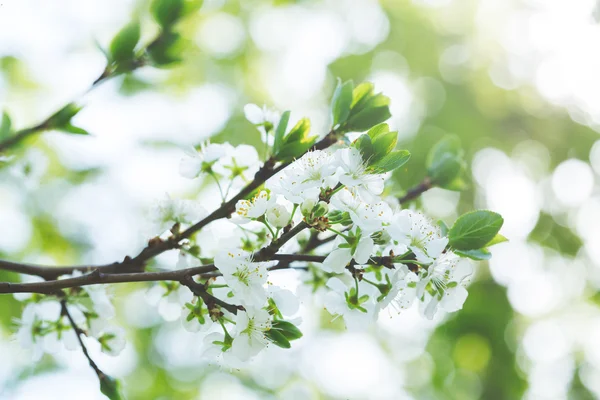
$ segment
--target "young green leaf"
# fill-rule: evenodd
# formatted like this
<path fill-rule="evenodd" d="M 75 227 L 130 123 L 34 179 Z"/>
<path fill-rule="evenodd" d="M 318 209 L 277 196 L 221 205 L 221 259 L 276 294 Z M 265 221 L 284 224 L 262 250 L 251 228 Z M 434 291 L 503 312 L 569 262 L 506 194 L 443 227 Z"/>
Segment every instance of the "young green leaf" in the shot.
<path fill-rule="evenodd" d="M 376 163 L 371 165 L 377 173 L 383 173 L 388 172 L 401 167 L 410 159 L 411 155 L 409 151 L 405 150 L 394 150 L 385 156 Z"/>
<path fill-rule="evenodd" d="M 283 334 L 289 341 L 295 340 L 301 338 L 303 335 L 301 331 L 293 324 L 287 321 L 279 320 L 273 322 L 272 326 L 272 330 L 277 330 Z"/>
<path fill-rule="evenodd" d="M 150 8 L 152 15 L 161 28 L 165 30 L 169 30 L 183 14 L 184 6 L 184 0 L 154 0 L 152 3 Z"/>
<path fill-rule="evenodd" d="M 112 61 L 120 62 L 125 61 L 132 60 L 134 56 L 134 50 L 140 38 L 140 25 L 139 21 L 133 21 L 127 25 L 115 36 L 110 45 L 110 57 Z"/>
<path fill-rule="evenodd" d="M 491 254 L 487 249 L 483 248 L 479 249 L 469 250 L 455 250 L 456 254 L 462 257 L 468 258 L 479 261 L 487 260 L 491 258 Z"/>
<path fill-rule="evenodd" d="M 372 95 L 374 88 L 374 84 L 367 82 L 363 82 L 356 87 L 353 91 L 353 99 L 351 105 L 351 110 L 357 112 L 361 110 L 364 104 Z"/>
<path fill-rule="evenodd" d="M 389 132 L 389 128 L 388 124 L 384 123 L 377 125 L 370 129 L 367 133 L 373 142 L 378 136 Z"/>
<path fill-rule="evenodd" d="M 492 240 L 485 245 L 485 247 L 488 247 L 497 244 L 505 242 L 509 241 L 508 240 L 506 237 L 500 234 L 497 234 Z"/>
<path fill-rule="evenodd" d="M 69 103 L 64 107 L 60 110 L 47 119 L 46 125 L 50 128 L 54 128 L 61 129 L 65 127 L 71 123 L 71 119 L 83 108 L 74 103 Z"/>
<path fill-rule="evenodd" d="M 313 136 L 299 141 L 289 143 L 285 142 L 276 156 L 276 159 L 283 162 L 292 160 L 301 156 L 313 146 L 316 141 L 317 137 Z"/>
<path fill-rule="evenodd" d="M 276 345 L 280 347 L 288 349 L 292 347 L 289 341 L 282 332 L 281 332 L 277 330 L 271 329 L 265 333 L 265 336 L 272 342 Z"/>
<path fill-rule="evenodd" d="M 452 188 L 451 184 L 460 177 L 466 166 L 464 160 L 459 156 L 449 153 L 445 153 L 434 161 L 428 170 L 428 175 L 434 185 L 448 189 Z"/>
<path fill-rule="evenodd" d="M 346 122 L 345 126 L 348 131 L 352 131 L 363 132 L 385 121 L 391 117 L 391 114 L 389 110 L 389 98 L 381 94 L 378 94 L 358 103 L 359 109 L 355 108 L 352 108 L 349 118 Z"/>
<path fill-rule="evenodd" d="M 9 114 L 5 111 L 4 110 L 2 117 L 2 119 L 0 123 L 0 140 L 7 138 L 10 134 L 12 125 L 11 120 Z"/>
<path fill-rule="evenodd" d="M 350 109 L 353 99 L 354 84 L 351 80 L 343 83 L 338 79 L 338 84 L 334 93 L 331 106 L 333 123 L 334 127 L 345 122 L 350 113 Z"/>
<path fill-rule="evenodd" d="M 474 250 L 482 248 L 494 238 L 502 226 L 503 222 L 503 218 L 498 214 L 494 212 L 485 210 L 479 210 L 464 214 L 458 218 L 448 233 L 449 239 L 449 245 L 454 249 L 463 251 L 468 250 Z"/>
<path fill-rule="evenodd" d="M 100 378 L 100 387 L 101 393 L 108 397 L 108 399 L 113 400 L 123 400 L 124 398 L 121 392 L 121 386 L 119 381 L 107 375 L 102 375 Z"/>
<path fill-rule="evenodd" d="M 444 155 L 449 154 L 461 158 L 463 157 L 463 151 L 459 137 L 455 135 L 447 135 L 437 142 L 431 149 L 428 154 L 427 159 L 426 165 L 428 169 L 432 168 L 438 159 L 442 158 Z"/>
<path fill-rule="evenodd" d="M 273 153 L 277 154 L 281 146 L 283 139 L 289 120 L 291 112 L 286 110 L 282 115 L 276 128 L 273 149 Z"/>
<path fill-rule="evenodd" d="M 386 132 L 378 135 L 373 141 L 373 158 L 371 162 L 375 163 L 390 153 L 395 147 L 397 142 L 398 132 Z"/>
<path fill-rule="evenodd" d="M 91 134 L 82 128 L 69 124 L 59 129 L 65 132 L 74 134 L 83 135 L 89 135 Z"/>
<path fill-rule="evenodd" d="M 309 137 L 308 135 L 310 131 L 311 126 L 309 118 L 303 118 L 298 121 L 296 125 L 292 128 L 286 137 L 285 136 L 284 142 L 289 143 L 293 142 L 306 141 Z"/>
<path fill-rule="evenodd" d="M 449 228 L 445 222 L 441 220 L 438 220 L 438 225 L 440 228 L 440 232 L 443 237 L 448 235 Z"/>
<path fill-rule="evenodd" d="M 369 136 L 364 134 L 359 136 L 353 144 L 353 147 L 357 148 L 360 151 L 362 158 L 365 162 L 369 160 L 373 155 L 373 149 L 371 140 Z"/>
<path fill-rule="evenodd" d="M 176 32 L 163 31 L 157 40 L 151 43 L 147 48 L 147 52 L 153 65 L 157 67 L 163 67 L 181 61 L 180 50 L 178 47 L 178 43 L 181 36 Z"/>

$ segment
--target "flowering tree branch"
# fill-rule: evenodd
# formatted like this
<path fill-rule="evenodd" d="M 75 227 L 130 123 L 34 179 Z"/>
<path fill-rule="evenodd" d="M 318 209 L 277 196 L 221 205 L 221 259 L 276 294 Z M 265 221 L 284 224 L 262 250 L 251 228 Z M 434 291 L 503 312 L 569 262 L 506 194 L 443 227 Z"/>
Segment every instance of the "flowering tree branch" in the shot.
<path fill-rule="evenodd" d="M 110 284 L 144 282 L 173 281 L 180 282 L 191 289 L 196 295 L 197 287 L 189 282 L 192 276 L 198 276 L 202 278 L 218 276 L 217 274 L 208 274 L 218 271 L 213 263 L 195 267 L 171 271 L 127 273 L 106 273 L 96 269 L 92 272 L 78 277 L 46 281 L 23 283 L 0 282 L 0 294 L 27 293 L 56 294 L 58 290 L 101 284 Z M 287 263 L 286 269 L 292 261 L 320 263 L 325 262 L 326 256 L 299 254 L 274 254 L 265 258 L 258 256 L 253 261 L 281 261 Z M 389 266 L 393 262 L 402 262 L 396 258 L 389 256 L 374 256 L 369 258 L 368 264 L 373 265 Z M 269 270 L 279 270 L 285 268 L 276 265 Z M 357 261 L 353 260 L 348 265 L 357 265 Z"/>
<path fill-rule="evenodd" d="M 396 149 L 398 135 L 383 122 L 390 117 L 389 100 L 366 82 L 355 87 L 353 82 L 338 83 L 331 105 L 332 127 L 322 139 L 310 134 L 310 120 L 303 118 L 289 128 L 290 111 L 279 113 L 250 104 L 243 109 L 247 119 L 260 131 L 266 148 L 262 164 L 254 146 L 209 143 L 188 154 L 180 163 L 180 175 L 192 179 L 204 176 L 215 180 L 222 198 L 221 206 L 208 214 L 196 200 L 168 198 L 157 206 L 157 235 L 136 255 L 111 264 L 53 267 L 0 260 L 0 270 L 41 277 L 45 281 L 20 283 L 0 282 L 0 294 L 37 293 L 49 296 L 16 296 L 26 304 L 18 335 L 26 345 L 37 350 L 44 346 L 44 335 L 55 334 L 60 340 L 67 324 L 59 320 L 66 316 L 90 364 L 100 379 L 103 393 L 113 393 L 114 386 L 91 359 L 80 336 L 85 332 L 100 342 L 103 351 L 117 354 L 125 343 L 107 322 L 116 313 L 104 286 L 110 283 L 159 282 L 151 288 L 160 310 L 172 310 L 173 301 L 180 308 L 183 327 L 195 332 L 203 328 L 214 328 L 204 344 L 226 359 L 230 355 L 244 363 L 271 343 L 286 349 L 303 334 L 293 322 L 300 303 L 291 291 L 268 283 L 269 271 L 300 267 L 309 270 L 311 277 L 302 283 L 310 286 L 331 316 L 341 316 L 347 327 L 377 318 L 377 311 L 391 306 L 399 310 L 419 302 L 426 318 L 432 319 L 438 309 L 451 312 L 459 310 L 467 297 L 466 286 L 473 269 L 466 259 L 489 259 L 487 247 L 505 239 L 498 233 L 503 221 L 500 215 L 486 210 L 464 214 L 450 228 L 442 223 L 436 224 L 420 212 L 391 206 L 384 197 L 385 179 L 409 160 L 409 151 Z M 154 0 L 161 33 L 143 52 L 135 52 L 140 26 L 127 26 L 113 42 L 107 68 L 97 82 L 136 68 L 147 60 L 168 64 L 169 42 L 176 20 L 171 17 L 181 11 L 176 0 Z M 464 164 L 461 151 L 454 138 L 435 145 L 427 162 L 427 177 L 398 200 L 401 204 L 413 200 L 434 186 L 452 189 L 460 188 Z M 240 236 L 213 250 L 194 236 L 216 220 L 231 219 L 230 230 Z M 180 250 L 176 270 L 149 271 L 145 268 L 151 259 L 169 250 Z M 69 123 L 79 108 L 70 105 L 50 118 L 41 128 L 56 127 L 81 133 Z M 280 254 L 304 230 L 313 231 L 296 254 Z M 57 321 L 43 314 L 39 303 L 60 303 L 61 313 Z M 346 132 L 362 132 L 352 143 L 343 139 Z M 236 195 L 228 196 L 235 182 L 246 184 Z M 318 254 L 319 247 L 333 241 L 329 254 Z M 199 260 L 205 265 L 190 267 L 190 259 Z M 229 181 L 224 193 L 220 180 Z M 156 55 L 156 45 L 164 53 Z M 330 235 L 319 239 L 321 231 Z"/>
<path fill-rule="evenodd" d="M 199 283 L 194 280 L 191 275 L 185 275 L 183 279 L 181 280 L 181 284 L 187 286 L 194 294 L 202 299 L 207 305 L 209 309 L 213 309 L 215 305 L 220 307 L 228 311 L 233 314 L 237 314 L 238 311 L 245 311 L 244 307 L 240 305 L 234 305 L 226 302 L 214 296 L 207 291 L 205 285 Z"/>
<path fill-rule="evenodd" d="M 81 335 L 85 335 L 85 332 L 77 325 L 68 309 L 66 299 L 62 299 L 60 303 L 61 307 L 61 314 L 66 316 L 72 328 L 76 335 L 79 344 L 84 355 L 88 361 L 89 365 L 94 371 L 98 377 L 100 381 L 103 381 L 107 376 L 97 365 L 90 355 L 86 347 L 81 338 Z"/>
<path fill-rule="evenodd" d="M 403 196 L 399 198 L 399 203 L 404 204 L 414 200 L 433 187 L 433 183 L 429 177 L 425 177 L 422 182 L 407 190 Z"/>

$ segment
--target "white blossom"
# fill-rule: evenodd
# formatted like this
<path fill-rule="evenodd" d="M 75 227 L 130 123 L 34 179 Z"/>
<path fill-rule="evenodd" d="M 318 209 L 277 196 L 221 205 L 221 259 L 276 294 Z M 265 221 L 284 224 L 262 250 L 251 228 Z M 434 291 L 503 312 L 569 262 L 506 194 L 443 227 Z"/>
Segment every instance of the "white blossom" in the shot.
<path fill-rule="evenodd" d="M 253 146 L 247 145 L 239 145 L 239 146 L 232 148 L 220 159 L 213 165 L 213 170 L 223 176 L 229 179 L 241 178 L 245 182 L 251 181 L 259 168 L 259 159 L 257 151 Z"/>
<path fill-rule="evenodd" d="M 306 200 L 317 200 L 321 192 L 321 188 L 333 188 L 338 182 L 334 160 L 329 152 L 320 150 L 309 151 L 282 171 L 267 181 L 266 186 L 275 193 L 283 195 L 286 199 L 296 204 L 300 204 Z"/>
<path fill-rule="evenodd" d="M 291 212 L 287 208 L 287 207 L 281 204 L 276 204 L 268 210 L 266 214 L 266 218 L 269 223 L 273 226 L 277 228 L 282 228 L 286 226 L 290 222 L 291 216 Z"/>
<path fill-rule="evenodd" d="M 417 261 L 425 263 L 429 263 L 441 255 L 448 242 L 448 238 L 442 237 L 439 227 L 435 225 L 426 217 L 423 214 L 409 210 L 403 210 L 393 217 L 392 223 L 387 229 L 392 238 L 408 248 L 415 254 Z"/>
<path fill-rule="evenodd" d="M 285 316 L 292 316 L 298 312 L 300 303 L 298 297 L 290 290 L 281 288 L 277 286 L 270 285 L 268 288 L 269 297 L 273 300 L 281 314 Z"/>
<path fill-rule="evenodd" d="M 361 228 L 363 232 L 371 233 L 382 229 L 385 224 L 390 224 L 393 213 L 388 203 L 382 202 L 372 203 L 366 202 L 358 197 L 358 195 L 345 188 L 333 195 L 330 203 L 339 210 L 348 212 L 354 224 Z"/>
<path fill-rule="evenodd" d="M 112 356 L 118 356 L 125 347 L 126 343 L 125 336 L 125 332 L 122 328 L 118 327 L 109 327 L 98 337 L 98 341 L 101 345 L 101 350 L 102 352 Z"/>
<path fill-rule="evenodd" d="M 347 242 L 341 237 L 336 238 L 334 245 L 334 250 L 329 253 L 322 264 L 322 269 L 328 272 L 343 273 L 348 263 L 353 259 L 355 260 L 357 264 L 366 264 L 372 254 L 374 247 L 374 241 L 369 235 L 362 235 L 361 236 L 353 251 L 353 249 L 346 247 L 339 247 L 339 245 Z"/>
<path fill-rule="evenodd" d="M 341 316 L 344 320 L 346 327 L 350 330 L 356 331 L 368 328 L 376 319 L 376 308 L 373 300 L 373 295 L 372 290 L 368 300 L 360 305 L 364 310 L 354 307 L 350 307 L 346 298 L 350 291 L 349 283 L 344 283 L 339 277 L 333 277 L 328 280 L 326 285 L 330 290 L 326 295 L 324 301 L 324 306 L 332 315 Z M 368 286 L 362 285 L 359 290 L 368 288 Z M 359 299 L 365 293 L 359 292 Z"/>
<path fill-rule="evenodd" d="M 199 176 L 204 171 L 208 171 L 213 164 L 220 159 L 233 149 L 233 147 L 227 143 L 223 144 L 216 144 L 208 143 L 202 145 L 200 151 L 192 148 L 185 151 L 185 155 L 181 160 L 179 166 L 180 175 L 186 178 L 193 179 Z"/>
<path fill-rule="evenodd" d="M 235 249 L 237 250 L 224 251 L 216 255 L 214 262 L 237 300 L 246 306 L 253 307 L 262 307 L 266 301 L 266 291 L 264 287 L 267 281 L 267 268 L 265 264 L 252 262 L 252 257 L 250 253 Z"/>
<path fill-rule="evenodd" d="M 25 308 L 19 321 L 19 328 L 16 334 L 16 337 L 22 347 L 31 350 L 33 359 L 40 360 L 44 353 L 53 353 L 59 350 L 62 343 L 67 350 L 76 350 L 78 347 L 78 341 L 75 331 L 73 330 L 67 317 L 62 315 L 60 303 L 52 300 L 39 303 L 29 303 Z M 75 322 L 79 325 L 85 324 L 85 317 L 78 307 L 68 304 L 67 308 Z"/>
<path fill-rule="evenodd" d="M 236 316 L 236 331 L 231 350 L 233 355 L 242 361 L 246 361 L 256 355 L 267 346 L 268 340 L 265 335 L 266 331 L 270 330 L 271 326 L 271 315 L 265 310 L 261 309 L 254 311 L 250 309 L 245 312 L 238 312 Z"/>
<path fill-rule="evenodd" d="M 201 206 L 199 202 L 191 200 L 172 199 L 167 193 L 164 198 L 155 204 L 151 213 L 152 222 L 156 226 L 155 231 L 162 233 L 173 226 L 176 223 L 194 223 L 200 220 L 207 215 L 206 210 Z"/>
<path fill-rule="evenodd" d="M 187 303 L 192 301 L 193 295 L 191 291 L 186 287 L 182 286 L 178 286 L 175 288 L 169 288 L 162 284 L 155 285 L 146 292 L 146 298 L 149 304 L 155 307 L 162 318 L 167 321 L 176 321 L 181 315 L 181 310 L 185 305 Z"/>
<path fill-rule="evenodd" d="M 367 165 L 363 160 L 360 151 L 355 148 L 340 149 L 336 153 L 336 160 L 342 172 L 339 177 L 339 181 L 347 187 L 358 193 L 363 200 L 371 202 L 379 195 L 383 192 L 385 178 L 385 174 L 372 174 L 368 172 Z"/>
<path fill-rule="evenodd" d="M 263 190 L 252 198 L 251 200 L 241 200 L 236 203 L 236 222 L 243 223 L 247 223 L 252 219 L 256 219 L 264 215 L 275 203 L 275 197 L 269 195 L 269 193 Z"/>
<path fill-rule="evenodd" d="M 389 291 L 380 302 L 378 306 L 382 309 L 386 309 L 390 305 L 397 312 L 407 309 L 412 305 L 416 297 L 418 277 L 414 272 L 410 271 L 406 265 L 398 264 L 397 269 L 393 271 L 393 273 L 386 271 L 386 273 L 390 278 L 391 287 Z"/>
<path fill-rule="evenodd" d="M 247 120 L 258 128 L 261 133 L 261 140 L 271 146 L 274 144 L 274 135 L 268 135 L 266 127 L 268 125 L 269 130 L 276 128 L 279 123 L 280 115 L 277 111 L 270 109 L 265 105 L 261 108 L 255 104 L 246 104 L 244 107 L 244 113 Z"/>
<path fill-rule="evenodd" d="M 460 310 L 466 300 L 468 293 L 465 287 L 468 282 L 468 278 L 472 275 L 473 269 L 470 260 L 460 258 L 453 253 L 447 252 L 433 262 L 422 275 L 420 281 L 417 285 L 417 295 L 422 301 L 424 305 L 424 314 L 426 318 L 432 319 L 437 311 L 438 307 L 447 312 L 454 312 Z"/>

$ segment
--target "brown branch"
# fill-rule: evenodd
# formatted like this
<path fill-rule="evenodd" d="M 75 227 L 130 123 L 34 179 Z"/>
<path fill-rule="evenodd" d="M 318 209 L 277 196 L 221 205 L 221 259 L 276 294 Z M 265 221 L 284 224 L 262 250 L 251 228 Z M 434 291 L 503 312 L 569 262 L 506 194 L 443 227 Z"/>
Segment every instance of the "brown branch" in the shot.
<path fill-rule="evenodd" d="M 85 335 L 85 333 L 75 322 L 69 311 L 68 311 L 66 299 L 60 301 L 61 307 L 61 311 L 62 315 L 66 316 L 75 333 L 83 353 L 87 360 L 90 366 L 94 371 L 98 377 L 100 381 L 104 380 L 107 377 L 97 365 L 91 357 L 80 335 Z"/>
<path fill-rule="evenodd" d="M 188 285 L 190 277 L 199 275 L 203 278 L 219 276 L 217 268 L 212 264 L 171 271 L 127 273 L 104 273 L 96 270 L 91 273 L 74 278 L 27 283 L 0 282 L 0 294 L 25 293 L 36 293 L 56 295 L 58 290 L 98 284 L 107 284 L 162 281 L 176 281 Z M 273 261 L 277 260 L 287 262 L 285 266 L 276 265 L 268 269 L 272 271 L 290 268 L 289 264 L 293 261 L 322 263 L 327 256 L 296 254 L 273 254 L 268 257 L 256 256 L 253 260 L 254 262 Z M 397 257 L 393 258 L 389 256 L 375 256 L 370 258 L 368 265 L 379 265 L 391 268 L 392 262 L 402 262 Z M 352 266 L 357 265 L 356 261 L 352 260 L 349 265 Z"/>
<path fill-rule="evenodd" d="M 22 263 L 18 263 L 5 260 L 0 260 L 0 270 L 2 270 L 29 275 L 38 276 L 47 280 L 53 280 L 63 275 L 69 275 L 76 271 L 84 273 L 89 273 L 98 270 L 104 273 L 109 273 L 142 272 L 135 269 L 133 265 L 127 260 L 120 263 L 115 263 L 103 265 L 88 265 L 66 266 L 52 266 Z"/>
<path fill-rule="evenodd" d="M 197 296 L 201 298 L 206 304 L 209 309 L 211 309 L 216 305 L 228 311 L 233 314 L 237 314 L 238 311 L 245 311 L 244 307 L 240 305 L 234 305 L 226 302 L 214 296 L 207 291 L 204 285 L 197 282 L 193 279 L 191 275 L 187 275 L 181 280 L 181 284 L 186 286 Z"/>
<path fill-rule="evenodd" d="M 405 195 L 399 198 L 399 203 L 402 204 L 406 203 L 415 199 L 425 192 L 433 187 L 433 183 L 429 177 L 426 177 L 422 182 L 415 186 L 409 189 L 405 194 Z"/>
<path fill-rule="evenodd" d="M 80 266 L 54 267 L 20 263 L 0 260 L 0 269 L 25 274 L 39 276 L 47 280 L 52 280 L 62 275 L 70 274 L 76 271 L 86 272 L 95 271 L 112 274 L 119 273 L 129 274 L 143 271 L 147 261 L 164 252 L 177 248 L 182 240 L 190 237 L 210 223 L 219 219 L 229 217 L 235 210 L 235 206 L 238 201 L 245 198 L 262 185 L 265 181 L 291 164 L 291 162 L 284 163 L 274 168 L 275 161 L 270 158 L 255 175 L 255 179 L 241 190 L 238 194 L 206 217 L 177 235 L 165 240 L 150 240 L 147 246 L 134 258 L 126 257 L 124 261 L 105 265 L 93 266 Z M 319 150 L 326 148 L 336 142 L 339 134 L 335 131 L 331 131 L 312 148 Z M 283 244 L 292 237 L 282 235 L 278 240 Z M 0 284 L 0 290 L 6 290 L 6 284 Z M 272 252 L 272 247 L 262 255 Z M 109 283 L 121 283 L 119 279 Z"/>

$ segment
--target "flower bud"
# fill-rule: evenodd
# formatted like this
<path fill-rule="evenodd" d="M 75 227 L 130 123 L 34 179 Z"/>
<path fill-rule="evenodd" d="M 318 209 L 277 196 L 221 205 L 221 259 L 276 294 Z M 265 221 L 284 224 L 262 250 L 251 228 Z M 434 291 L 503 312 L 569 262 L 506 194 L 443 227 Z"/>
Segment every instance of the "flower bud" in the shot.
<path fill-rule="evenodd" d="M 311 215 L 314 208 L 316 204 L 316 201 L 312 199 L 307 199 L 302 203 L 300 207 L 302 215 L 308 218 Z"/>
<path fill-rule="evenodd" d="M 316 206 L 314 210 L 313 215 L 318 218 L 323 216 L 326 215 L 329 210 L 329 208 L 328 204 L 323 201 L 320 201 Z"/>
<path fill-rule="evenodd" d="M 379 232 L 374 232 L 371 236 L 371 237 L 374 241 L 375 244 L 380 245 L 385 245 L 389 243 L 391 239 L 391 237 L 387 231 L 377 231 Z"/>
<path fill-rule="evenodd" d="M 291 214 L 284 205 L 276 204 L 271 209 L 267 211 L 266 216 L 268 222 L 272 225 L 277 228 L 283 228 L 288 224 L 291 217 Z"/>
<path fill-rule="evenodd" d="M 351 218 L 348 212 L 346 212 L 339 210 L 333 210 L 335 211 L 331 211 L 328 215 L 328 219 L 331 225 L 335 224 L 350 225 L 352 222 Z"/>

